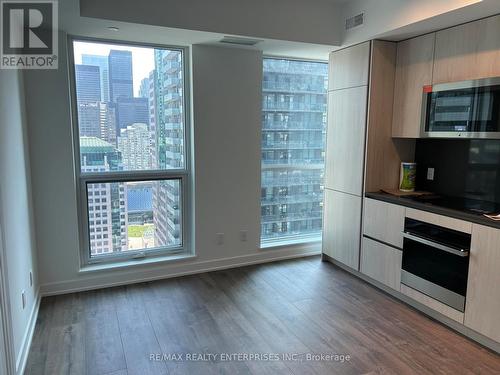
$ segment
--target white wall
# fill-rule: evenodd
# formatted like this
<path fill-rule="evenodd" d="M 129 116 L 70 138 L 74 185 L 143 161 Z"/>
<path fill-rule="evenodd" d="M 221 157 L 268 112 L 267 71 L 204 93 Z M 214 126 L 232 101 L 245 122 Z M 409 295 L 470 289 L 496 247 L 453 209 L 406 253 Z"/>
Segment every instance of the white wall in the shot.
<path fill-rule="evenodd" d="M 332 0 L 191 0 L 184 1 L 172 0 L 142 0 L 139 8 L 136 0 L 80 0 L 80 10 L 81 16 L 183 29 L 206 31 L 300 42 L 335 45 L 340 41 L 341 25 L 339 19 L 341 7 Z"/>
<path fill-rule="evenodd" d="M 319 251 L 319 245 L 297 246 L 275 250 L 259 250 L 260 196 L 260 161 L 261 87 L 262 64 L 260 52 L 233 48 L 194 46 L 192 50 L 194 78 L 194 105 L 195 205 L 195 259 L 156 264 L 146 264 L 120 269 L 92 272 L 80 272 L 77 220 L 77 206 L 75 191 L 67 63 L 65 43 L 66 35 L 60 34 L 59 71 L 28 71 L 25 77 L 27 97 L 33 185 L 40 276 L 42 293 L 48 294 L 132 282 L 138 280 L 161 278 L 211 269 L 263 261 Z M 216 235 L 219 231 L 225 233 L 225 244 L 216 245 Z M 239 230 L 248 230 L 248 242 L 239 242 Z"/>
<path fill-rule="evenodd" d="M 260 244 L 260 171 L 261 137 L 261 110 L 262 54 L 258 51 L 195 45 L 192 50 L 193 72 L 194 134 L 196 194 L 196 237 L 197 249 L 202 252 L 199 256 L 211 256 L 218 257 L 243 255 L 257 252 Z M 225 233 L 225 243 L 221 246 L 216 246 L 215 233 Z M 248 242 L 239 242 L 239 230 L 248 230 Z"/>
<path fill-rule="evenodd" d="M 36 306 L 38 288 L 35 243 L 34 238 L 29 156 L 27 139 L 23 81 L 21 71 L 11 70 L 0 70 L 0 216 L 4 236 L 5 268 L 7 278 L 14 351 L 17 365 L 21 363 L 29 335 L 28 332 L 33 312 Z M 26 306 L 23 310 L 21 293 L 24 289 L 26 293 Z M 34 284 L 32 288 L 29 283 L 29 273 L 32 269 L 34 276 Z"/>

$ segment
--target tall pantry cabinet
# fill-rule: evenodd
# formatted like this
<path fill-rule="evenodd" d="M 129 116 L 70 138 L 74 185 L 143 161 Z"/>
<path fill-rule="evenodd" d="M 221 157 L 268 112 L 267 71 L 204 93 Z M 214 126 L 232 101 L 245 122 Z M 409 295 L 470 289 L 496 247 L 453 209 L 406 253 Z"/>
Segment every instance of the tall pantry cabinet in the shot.
<path fill-rule="evenodd" d="M 370 53 L 371 42 L 366 42 L 361 44 L 332 52 L 329 59 L 328 119 L 325 170 L 325 188 L 323 238 L 323 254 L 356 270 L 359 270 L 359 258 L 363 186 L 365 141 Z"/>
<path fill-rule="evenodd" d="M 396 55 L 396 43 L 392 42 L 374 40 L 330 53 L 329 63 L 328 120 L 325 171 L 325 187 L 323 241 L 322 247 L 325 260 L 332 260 L 359 271 L 364 193 L 384 189 L 396 189 L 399 181 L 399 166 L 402 161 L 412 160 L 413 148 L 411 144 L 401 144 L 404 140 L 392 138 L 393 91 L 394 87 Z"/>

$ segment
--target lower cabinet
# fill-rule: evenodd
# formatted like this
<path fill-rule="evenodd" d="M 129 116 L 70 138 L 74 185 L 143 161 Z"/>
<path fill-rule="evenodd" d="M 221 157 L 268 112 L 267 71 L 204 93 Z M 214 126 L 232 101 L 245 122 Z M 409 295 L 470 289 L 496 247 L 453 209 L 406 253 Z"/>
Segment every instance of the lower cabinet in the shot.
<path fill-rule="evenodd" d="M 359 260 L 361 231 L 361 210 L 362 198 L 357 196 L 328 189 L 325 189 L 324 210 L 323 239 L 323 253 L 336 260 L 358 271 Z"/>
<path fill-rule="evenodd" d="M 383 284 L 396 290 L 400 290 L 402 255 L 402 251 L 369 238 L 363 237 L 362 244 L 360 268 L 360 272 Z"/>
<path fill-rule="evenodd" d="M 500 231 L 499 229 L 472 224 L 472 239 L 470 257 L 466 303 L 464 324 L 468 327 L 500 343 Z"/>

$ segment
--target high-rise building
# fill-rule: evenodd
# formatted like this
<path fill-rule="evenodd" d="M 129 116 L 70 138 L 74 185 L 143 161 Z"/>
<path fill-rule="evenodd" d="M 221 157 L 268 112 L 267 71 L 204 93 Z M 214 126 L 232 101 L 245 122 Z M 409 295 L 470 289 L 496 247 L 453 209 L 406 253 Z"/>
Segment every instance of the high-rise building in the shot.
<path fill-rule="evenodd" d="M 155 65 L 153 89 L 156 100 L 154 107 L 155 115 L 156 141 L 156 161 L 158 169 L 175 168 L 182 167 L 184 162 L 184 125 L 182 55 L 180 51 L 155 50 Z M 155 242 L 157 246 L 174 245 L 180 244 L 181 240 L 179 204 L 180 200 L 180 185 L 174 181 L 162 181 L 154 187 L 153 203 L 154 209 L 158 214 L 154 216 L 155 230 Z"/>
<path fill-rule="evenodd" d="M 123 129 L 132 124 L 137 123 L 143 123 L 149 125 L 149 111 L 148 104 L 149 100 L 146 98 L 126 98 L 120 97 L 117 101 L 115 105 L 116 111 L 116 116 L 117 134 L 119 134 L 121 129 Z"/>
<path fill-rule="evenodd" d="M 151 143 L 152 135 L 147 124 L 141 123 L 134 123 L 121 130 L 117 140 L 117 144 L 122 156 L 123 165 L 125 170 L 147 170 L 151 169 L 152 157 L 151 152 Z"/>
<path fill-rule="evenodd" d="M 109 77 L 108 56 L 100 55 L 82 54 L 82 64 L 87 65 L 99 66 L 100 76 L 100 80 L 101 96 L 100 100 L 103 102 L 110 102 L 109 93 Z"/>
<path fill-rule="evenodd" d="M 108 57 L 109 77 L 109 93 L 110 101 L 116 102 L 118 98 L 133 98 L 133 83 L 132 60 L 132 55 L 131 51 L 117 50 L 111 50 Z"/>
<path fill-rule="evenodd" d="M 126 187 L 124 183 L 115 182 L 111 183 L 97 183 L 87 184 L 88 209 L 89 221 L 89 229 L 91 256 L 95 255 L 121 251 L 126 251 L 128 247 L 128 227 Z M 114 146 L 98 138 L 82 136 L 80 140 L 81 172 L 101 172 L 122 170 L 121 154 Z"/>
<path fill-rule="evenodd" d="M 158 168 L 157 158 L 156 135 L 155 137 L 156 131 L 156 99 L 155 94 L 156 96 L 155 85 L 155 72 L 154 70 L 149 73 L 148 83 L 149 83 L 148 99 L 149 111 L 149 124 L 151 133 L 153 134 L 151 146 L 152 164 L 153 170 Z"/>
<path fill-rule="evenodd" d="M 147 77 L 142 79 L 140 84 L 139 91 L 139 97 L 146 98 L 150 97 L 149 96 L 149 77 Z"/>
<path fill-rule="evenodd" d="M 116 128 L 116 110 L 113 104 L 106 102 L 99 102 L 99 116 L 100 134 L 100 138 L 112 144 L 116 144 L 117 137 Z"/>
<path fill-rule="evenodd" d="M 320 234 L 322 229 L 322 211 L 324 164 L 324 150 L 326 122 L 326 98 L 327 64 L 322 63 L 277 59 L 264 59 L 263 74 L 262 178 L 261 187 L 261 237 L 263 241 L 275 238 Z"/>
<path fill-rule="evenodd" d="M 81 101 L 83 102 L 78 101 L 77 105 L 79 124 L 79 128 L 80 136 L 97 137 L 101 137 L 100 114 L 100 107 L 98 101 Z"/>
<path fill-rule="evenodd" d="M 75 65 L 76 92 L 77 96 L 77 103 L 94 102 L 101 100 L 101 95 L 100 72 L 99 66 L 89 65 Z"/>

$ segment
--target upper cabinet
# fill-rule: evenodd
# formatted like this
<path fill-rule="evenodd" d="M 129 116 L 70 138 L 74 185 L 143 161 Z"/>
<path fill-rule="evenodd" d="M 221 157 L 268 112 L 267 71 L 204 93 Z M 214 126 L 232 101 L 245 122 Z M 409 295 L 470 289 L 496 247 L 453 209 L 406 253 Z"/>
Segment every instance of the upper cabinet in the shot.
<path fill-rule="evenodd" d="M 368 85 L 370 46 L 370 42 L 366 42 L 345 49 L 332 52 L 329 59 L 329 91 L 365 85 Z"/>
<path fill-rule="evenodd" d="M 393 114 L 392 123 L 392 136 L 400 138 L 418 138 L 420 135 L 421 117 L 421 109 L 423 93 L 423 87 L 432 84 L 434 51 L 435 43 L 435 33 L 432 33 L 398 43 L 395 78 Z"/>
<path fill-rule="evenodd" d="M 436 33 L 436 42 L 435 57 L 433 79 L 433 84 L 448 82 L 460 81 L 500 76 L 500 16 L 495 16 L 443 30 Z"/>

